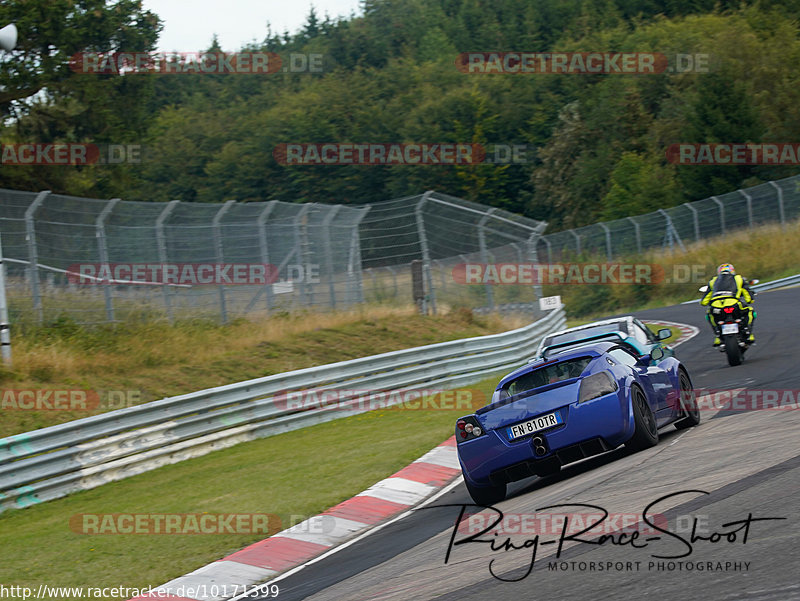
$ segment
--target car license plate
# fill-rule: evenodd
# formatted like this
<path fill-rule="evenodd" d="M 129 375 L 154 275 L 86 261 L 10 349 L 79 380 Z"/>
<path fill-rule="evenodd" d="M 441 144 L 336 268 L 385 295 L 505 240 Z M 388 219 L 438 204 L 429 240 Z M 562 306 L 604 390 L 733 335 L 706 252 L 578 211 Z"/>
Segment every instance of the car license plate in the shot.
<path fill-rule="evenodd" d="M 731 334 L 735 334 L 739 332 L 739 327 L 737 323 L 723 323 L 722 326 L 722 335 Z"/>
<path fill-rule="evenodd" d="M 541 430 L 558 425 L 563 423 L 558 413 L 550 413 L 507 428 L 508 439 L 513 440 L 522 436 Z"/>

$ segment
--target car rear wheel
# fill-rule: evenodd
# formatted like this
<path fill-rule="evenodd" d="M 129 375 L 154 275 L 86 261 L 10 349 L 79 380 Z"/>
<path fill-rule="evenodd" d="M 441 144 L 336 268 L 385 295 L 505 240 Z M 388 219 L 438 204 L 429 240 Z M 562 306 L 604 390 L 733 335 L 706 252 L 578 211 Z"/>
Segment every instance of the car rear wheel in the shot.
<path fill-rule="evenodd" d="M 700 416 L 695 394 L 688 375 L 684 370 L 679 371 L 680 391 L 680 401 L 683 411 L 685 417 L 675 422 L 675 427 L 680 430 L 695 426 L 700 423 Z"/>
<path fill-rule="evenodd" d="M 634 418 L 635 428 L 633 435 L 626 444 L 626 447 L 634 451 L 638 451 L 655 446 L 658 442 L 658 432 L 655 418 L 648 404 L 645 396 L 641 389 L 637 386 L 633 386 L 631 392 Z"/>
<path fill-rule="evenodd" d="M 465 479 L 466 488 L 474 502 L 478 505 L 490 506 L 505 500 L 507 489 L 506 484 L 484 487 L 477 487 L 472 485 Z"/>

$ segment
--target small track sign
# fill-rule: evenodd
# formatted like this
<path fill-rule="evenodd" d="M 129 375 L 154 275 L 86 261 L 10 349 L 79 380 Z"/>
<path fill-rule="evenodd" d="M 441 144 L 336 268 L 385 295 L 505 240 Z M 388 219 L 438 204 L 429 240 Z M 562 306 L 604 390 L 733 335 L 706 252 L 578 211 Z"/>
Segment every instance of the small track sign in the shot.
<path fill-rule="evenodd" d="M 539 299 L 540 310 L 544 311 L 561 308 L 561 298 L 558 294 L 557 296 L 543 297 Z"/>

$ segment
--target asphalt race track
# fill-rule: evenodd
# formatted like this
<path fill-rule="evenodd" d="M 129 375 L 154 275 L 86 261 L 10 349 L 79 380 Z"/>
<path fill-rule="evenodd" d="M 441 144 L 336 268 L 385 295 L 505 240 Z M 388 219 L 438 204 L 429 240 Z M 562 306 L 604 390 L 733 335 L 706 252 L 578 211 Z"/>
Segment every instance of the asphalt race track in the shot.
<path fill-rule="evenodd" d="M 632 455 L 622 449 L 580 463 L 549 479 L 530 478 L 509 487 L 510 497 L 496 507 L 508 517 L 542 515 L 541 507 L 557 504 L 593 504 L 613 513 L 641 515 L 649 503 L 667 497 L 647 513 L 663 515 L 669 531 L 690 541 L 692 520 L 698 519 L 697 534 L 715 539 L 683 543 L 676 536 L 637 526 L 644 534 L 632 544 L 565 542 L 560 558 L 555 561 L 560 531 L 540 534 L 536 560 L 529 574 L 535 533 L 516 532 L 511 541 L 520 548 L 527 539 L 529 548 L 492 551 L 490 543 L 453 545 L 447 565 L 444 560 L 451 541 L 468 537 L 453 528 L 462 504 L 471 502 L 462 483 L 431 504 L 456 506 L 424 508 L 277 582 L 281 601 L 308 599 L 315 601 L 397 600 L 602 599 L 641 599 L 643 595 L 664 599 L 778 601 L 800 599 L 800 410 L 710 410 L 703 411 L 700 426 L 686 431 L 664 428 L 658 446 Z M 711 347 L 711 332 L 704 320 L 704 309 L 696 305 L 684 305 L 637 313 L 642 319 L 661 319 L 697 325 L 702 333 L 679 347 L 676 354 L 686 364 L 696 388 L 768 390 L 800 390 L 798 360 L 800 288 L 761 293 L 756 300 L 758 315 L 755 330 L 757 341 L 741 366 L 729 367 L 724 355 Z M 750 522 L 745 543 L 745 522 L 749 517 L 786 519 Z M 493 538 L 491 531 L 481 538 L 502 543 L 508 532 Z"/>

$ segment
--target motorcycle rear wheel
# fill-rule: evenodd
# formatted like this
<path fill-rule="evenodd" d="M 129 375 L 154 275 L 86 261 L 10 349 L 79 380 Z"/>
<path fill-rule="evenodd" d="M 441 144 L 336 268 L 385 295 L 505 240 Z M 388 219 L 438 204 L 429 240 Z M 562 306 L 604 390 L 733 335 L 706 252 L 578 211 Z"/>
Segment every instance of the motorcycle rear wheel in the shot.
<path fill-rule="evenodd" d="M 726 335 L 723 339 L 723 343 L 725 348 L 729 366 L 739 366 L 742 362 L 742 354 L 737 335 Z"/>

